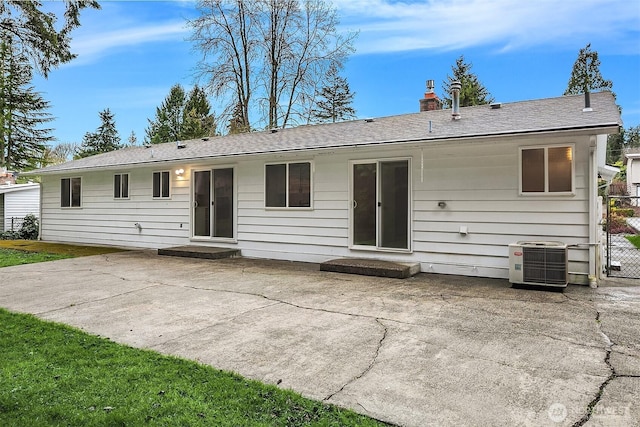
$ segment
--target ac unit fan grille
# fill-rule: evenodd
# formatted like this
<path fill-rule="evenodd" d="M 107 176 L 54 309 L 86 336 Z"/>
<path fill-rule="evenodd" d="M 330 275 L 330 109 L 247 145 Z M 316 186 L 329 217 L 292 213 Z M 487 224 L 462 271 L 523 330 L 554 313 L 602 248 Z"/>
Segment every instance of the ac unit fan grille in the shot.
<path fill-rule="evenodd" d="M 566 273 L 566 267 L 567 263 L 566 256 L 566 250 L 563 248 L 523 247 L 523 278 L 525 282 L 555 285 L 565 285 L 567 280 Z"/>

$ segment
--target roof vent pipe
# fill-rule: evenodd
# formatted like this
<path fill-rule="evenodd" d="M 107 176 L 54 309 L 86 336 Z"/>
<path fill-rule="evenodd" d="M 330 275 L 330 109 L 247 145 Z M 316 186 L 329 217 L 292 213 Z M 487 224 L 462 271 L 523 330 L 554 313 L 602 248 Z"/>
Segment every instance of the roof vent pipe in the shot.
<path fill-rule="evenodd" d="M 461 83 L 458 81 L 453 81 L 450 85 L 451 90 L 452 102 L 452 120 L 457 120 L 461 119 L 459 110 L 460 108 L 460 97 Z"/>
<path fill-rule="evenodd" d="M 584 96 L 585 100 L 585 106 L 583 110 L 583 112 L 593 111 L 590 105 L 590 94 L 589 90 L 585 90 Z"/>
<path fill-rule="evenodd" d="M 427 88 L 427 93 L 433 93 L 434 91 L 435 84 L 434 80 L 430 80 L 432 79 L 428 80 L 427 80 L 426 84 Z"/>

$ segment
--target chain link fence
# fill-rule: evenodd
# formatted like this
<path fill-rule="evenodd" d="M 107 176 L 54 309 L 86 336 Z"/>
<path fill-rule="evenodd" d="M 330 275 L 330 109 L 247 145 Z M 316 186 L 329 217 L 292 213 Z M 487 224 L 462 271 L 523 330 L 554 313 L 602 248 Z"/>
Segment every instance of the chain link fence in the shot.
<path fill-rule="evenodd" d="M 24 218 L 12 217 L 10 219 L 10 229 L 6 231 L 16 232 L 20 230 L 24 221 Z"/>
<path fill-rule="evenodd" d="M 607 201 L 607 214 L 605 226 L 606 230 L 607 252 L 606 268 L 608 277 L 633 278 L 640 278 L 640 197 L 630 196 L 608 196 Z"/>

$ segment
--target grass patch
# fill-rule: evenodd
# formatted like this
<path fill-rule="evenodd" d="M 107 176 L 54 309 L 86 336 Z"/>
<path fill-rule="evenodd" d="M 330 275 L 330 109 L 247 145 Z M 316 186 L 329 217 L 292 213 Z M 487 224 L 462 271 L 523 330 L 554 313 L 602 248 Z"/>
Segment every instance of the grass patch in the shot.
<path fill-rule="evenodd" d="M 625 236 L 635 247 L 640 249 L 640 235 L 628 235 L 630 236 Z"/>
<path fill-rule="evenodd" d="M 34 263 L 57 260 L 71 257 L 71 256 L 62 254 L 40 253 L 27 252 L 18 250 L 8 249 L 0 249 L 0 267 L 6 267 L 10 266 Z"/>
<path fill-rule="evenodd" d="M 57 425 L 80 426 L 126 425 L 253 426 L 381 426 L 386 425 L 348 410 L 307 399 L 297 394 L 189 361 L 121 345 L 60 324 L 42 321 L 30 315 L 14 314 L 0 308 L 0 346 L 2 353 L 0 360 L 0 425 Z"/>
<path fill-rule="evenodd" d="M 39 252 L 62 255 L 68 255 L 68 257 L 75 257 L 97 255 L 124 251 L 124 249 L 109 247 L 103 247 L 85 246 L 46 242 L 33 240 L 0 240 L 0 248 L 18 250 L 30 252 Z"/>

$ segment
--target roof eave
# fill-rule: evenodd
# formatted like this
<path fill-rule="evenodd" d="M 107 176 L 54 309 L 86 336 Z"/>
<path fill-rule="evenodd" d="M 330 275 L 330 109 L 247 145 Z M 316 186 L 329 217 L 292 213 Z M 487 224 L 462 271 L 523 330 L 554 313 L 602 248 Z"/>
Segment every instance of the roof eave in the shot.
<path fill-rule="evenodd" d="M 620 124 L 616 122 L 602 124 L 583 126 L 536 129 L 528 129 L 460 135 L 436 136 L 430 135 L 425 138 L 420 138 L 358 142 L 351 144 L 329 145 L 314 147 L 305 147 L 290 149 L 278 149 L 239 153 L 234 153 L 211 156 L 202 156 L 178 159 L 145 161 L 98 166 L 82 167 L 72 167 L 48 171 L 41 169 L 22 173 L 22 175 L 36 176 L 47 175 L 60 175 L 97 170 L 120 170 L 147 167 L 155 165 L 169 165 L 189 163 L 196 163 L 208 160 L 230 158 L 249 157 L 278 154 L 294 153 L 304 151 L 319 151 L 370 147 L 384 145 L 392 145 L 414 143 L 433 143 L 447 141 L 459 141 L 525 135 L 538 135 L 568 133 L 582 135 L 605 134 L 613 134 L 618 133 Z"/>

